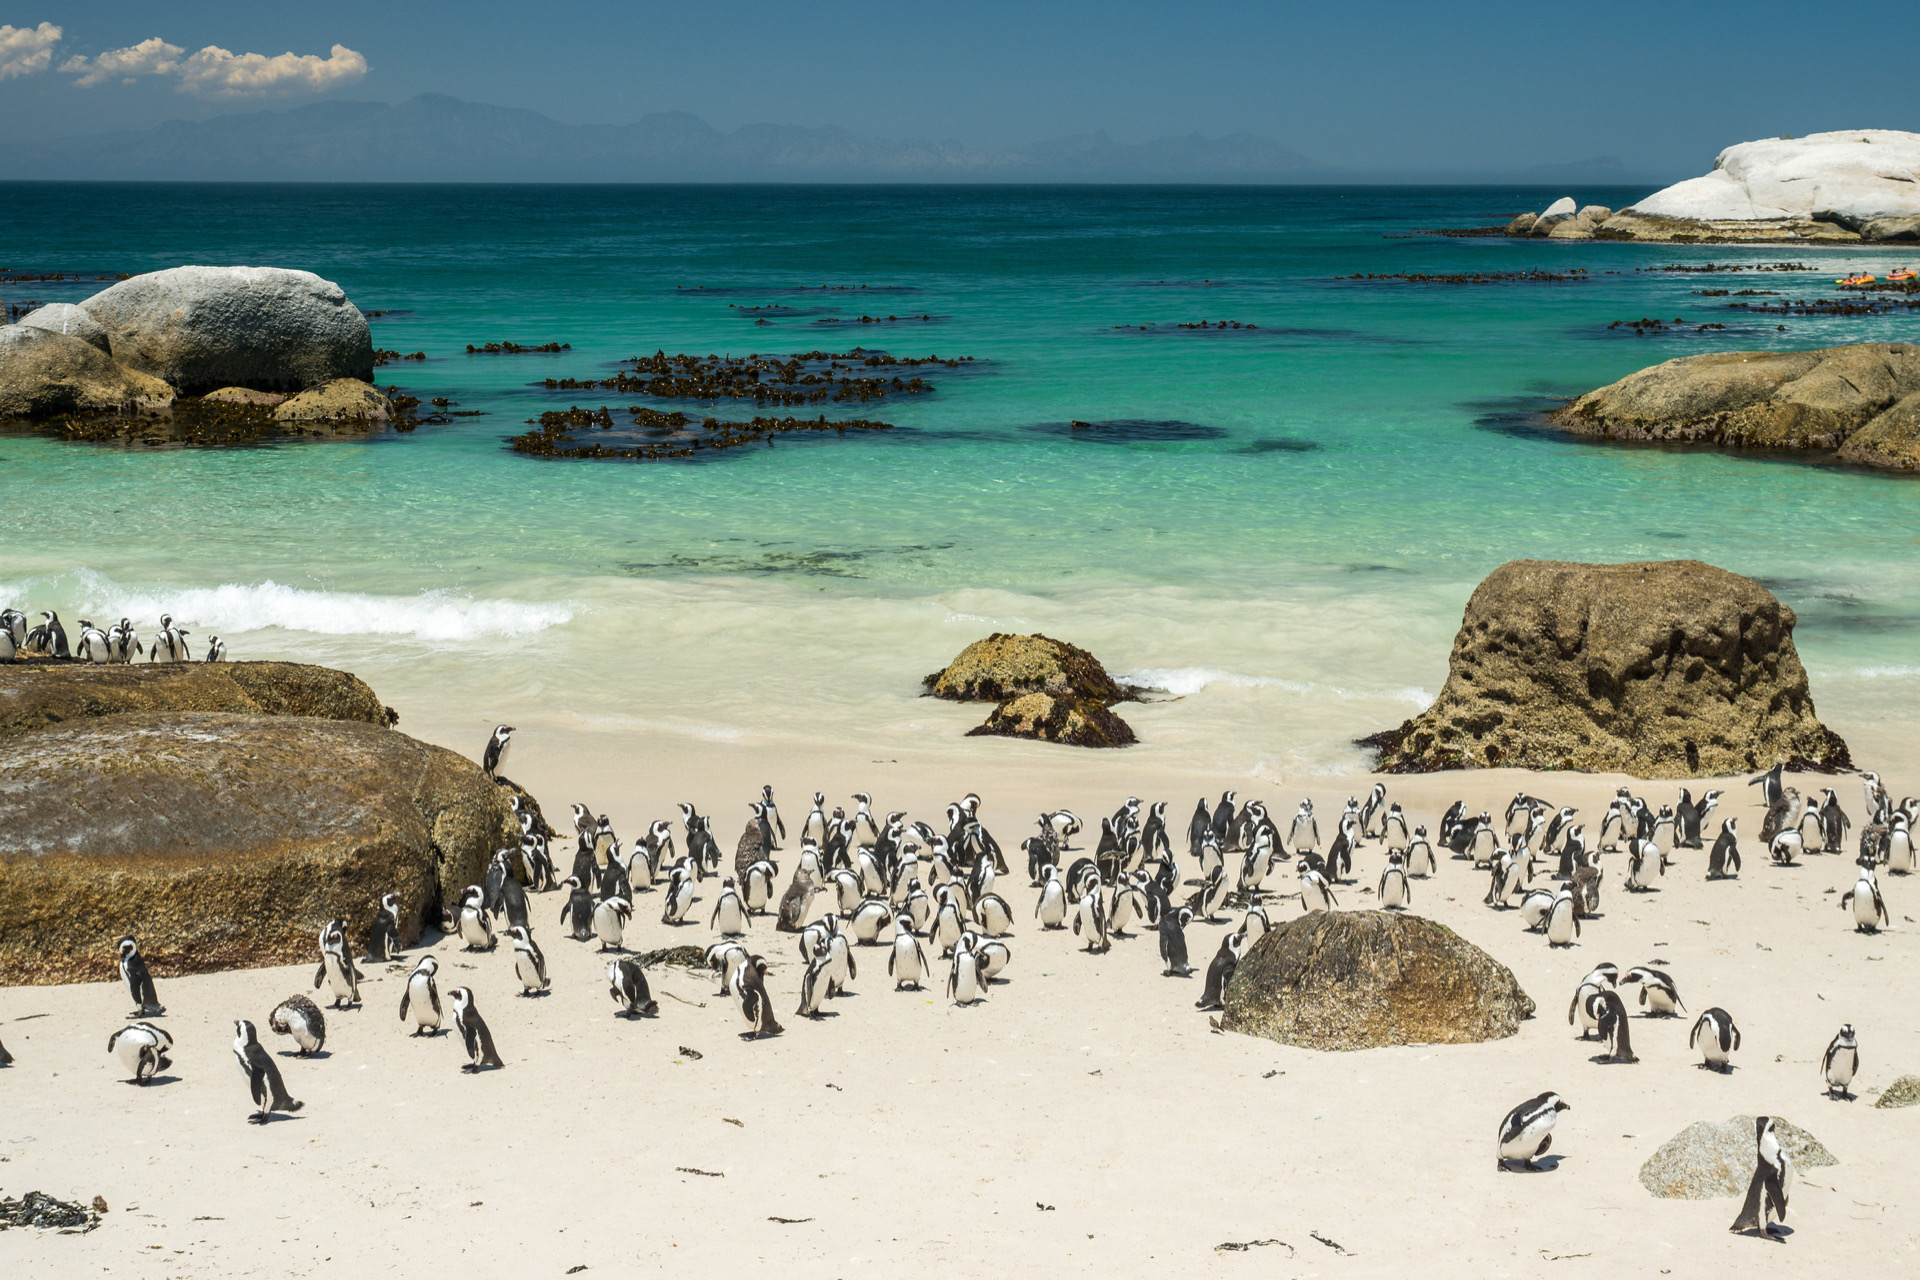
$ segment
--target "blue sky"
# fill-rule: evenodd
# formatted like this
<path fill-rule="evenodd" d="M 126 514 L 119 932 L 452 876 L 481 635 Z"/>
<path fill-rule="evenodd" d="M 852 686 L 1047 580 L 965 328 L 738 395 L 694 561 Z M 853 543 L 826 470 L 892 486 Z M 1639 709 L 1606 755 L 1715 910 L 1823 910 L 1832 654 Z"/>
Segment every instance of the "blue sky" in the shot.
<path fill-rule="evenodd" d="M 1920 3 L 1856 3 L 1825 18 L 1797 3 L 1656 4 L 1622 0 L 1604 7 L 1500 4 L 1070 3 L 780 3 L 770 0 L 693 2 L 338 0 L 326 5 L 1 1 L 0 120 L 39 139 L 339 97 L 394 102 L 426 90 L 540 111 L 569 122 L 628 122 L 652 111 L 690 110 L 722 129 L 766 121 L 1000 147 L 1102 128 L 1127 142 L 1181 132 L 1261 134 L 1327 163 L 1382 172 L 1499 169 L 1614 154 L 1636 174 L 1680 176 L 1704 170 L 1719 147 L 1748 138 L 1840 128 L 1920 128 Z"/>

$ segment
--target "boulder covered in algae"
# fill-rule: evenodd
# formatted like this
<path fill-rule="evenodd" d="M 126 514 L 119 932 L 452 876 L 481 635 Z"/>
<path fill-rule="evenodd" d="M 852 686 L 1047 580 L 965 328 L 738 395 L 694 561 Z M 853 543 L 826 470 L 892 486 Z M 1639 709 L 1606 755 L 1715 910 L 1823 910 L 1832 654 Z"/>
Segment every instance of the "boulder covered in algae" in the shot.
<path fill-rule="evenodd" d="M 102 664 L 44 662 L 0 665 L 0 738 L 88 718 L 136 712 L 220 712 L 349 720 L 385 726 L 397 719 L 366 683 L 349 673 L 319 666 L 287 662 Z"/>

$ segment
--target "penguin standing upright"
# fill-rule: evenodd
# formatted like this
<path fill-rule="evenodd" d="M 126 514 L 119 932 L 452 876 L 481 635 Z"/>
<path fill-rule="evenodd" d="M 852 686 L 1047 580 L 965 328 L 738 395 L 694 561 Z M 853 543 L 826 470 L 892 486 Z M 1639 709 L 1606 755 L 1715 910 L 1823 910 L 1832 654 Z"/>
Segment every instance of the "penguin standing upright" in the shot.
<path fill-rule="evenodd" d="M 957 944 L 953 952 L 947 990 L 949 999 L 962 1006 L 968 1006 L 984 998 L 986 994 L 986 987 L 981 978 L 979 960 L 973 950 Z"/>
<path fill-rule="evenodd" d="M 1850 820 L 1841 808 L 1836 791 L 1832 788 L 1825 788 L 1823 794 L 1825 799 L 1818 809 L 1823 843 L 1822 853 L 1843 853 L 1845 835 L 1851 825 Z"/>
<path fill-rule="evenodd" d="M 137 942 L 133 936 L 127 934 L 118 943 L 120 972 L 136 1007 L 130 1016 L 144 1018 L 164 1015 L 165 1009 L 159 1004 L 153 980 L 144 958 L 140 955 Z"/>
<path fill-rule="evenodd" d="M 335 919 L 323 927 L 319 936 L 320 961 L 312 987 L 318 991 L 324 983 L 331 988 L 333 1008 L 338 1009 L 359 1004 L 358 981 L 362 976 L 354 965 L 347 942 L 344 919 Z"/>
<path fill-rule="evenodd" d="M 1858 1052 L 1856 1035 L 1853 1024 L 1843 1024 L 1823 1055 L 1822 1072 L 1828 1087 L 1828 1094 L 1850 1100 L 1854 1097 L 1848 1088 L 1858 1069 Z"/>
<path fill-rule="evenodd" d="M 1538 1158 L 1550 1148 L 1558 1113 L 1571 1109 L 1556 1093 L 1546 1092 L 1516 1106 L 1503 1119 L 1497 1135 L 1497 1170 L 1506 1171 L 1510 1161 L 1519 1160 L 1528 1171 L 1539 1172 Z"/>
<path fill-rule="evenodd" d="M 1165 964 L 1163 976 L 1186 978 L 1191 974 L 1184 931 L 1195 916 L 1190 908 L 1183 907 L 1163 911 L 1158 926 L 1160 956 Z"/>
<path fill-rule="evenodd" d="M 1569 1025 L 1580 1025 L 1581 1039 L 1586 1041 L 1591 1033 L 1599 1029 L 1598 1019 L 1589 1003 L 1589 997 L 1614 988 L 1618 980 L 1618 967 L 1609 962 L 1596 966 L 1578 985 L 1569 1009 L 1568 1019 Z"/>
<path fill-rule="evenodd" d="M 292 1037 L 298 1046 L 298 1056 L 306 1057 L 320 1051 L 324 1046 L 326 1035 L 324 1015 L 317 1005 L 305 995 L 297 994 L 283 1001 L 270 1012 L 269 1026 L 275 1033 Z"/>
<path fill-rule="evenodd" d="M 496 943 L 490 913 L 485 909 L 485 892 L 479 885 L 470 885 L 465 889 L 458 913 L 458 933 L 467 951 L 492 951 Z"/>
<path fill-rule="evenodd" d="M 1437 860 L 1425 826 L 1420 825 L 1415 827 L 1409 842 L 1406 858 L 1409 875 L 1429 877 L 1437 872 Z"/>
<path fill-rule="evenodd" d="M 415 1025 L 412 1035 L 439 1031 L 443 1023 L 443 1013 L 436 980 L 438 961 L 433 955 L 423 956 L 409 975 L 399 1008 L 399 1017 L 404 1023 L 411 1012 Z"/>
<path fill-rule="evenodd" d="M 1334 910 L 1338 906 L 1327 877 L 1307 859 L 1303 857 L 1296 863 L 1303 913 Z"/>
<path fill-rule="evenodd" d="M 1085 937 L 1085 951 L 1103 953 L 1110 950 L 1111 944 L 1108 935 L 1107 915 L 1100 886 L 1096 881 L 1077 902 L 1072 922 L 1072 930 L 1075 935 Z"/>
<path fill-rule="evenodd" d="M 1389 852 L 1387 867 L 1383 870 L 1376 892 L 1376 898 L 1381 908 L 1387 910 L 1405 910 L 1411 903 L 1410 887 L 1403 858 L 1399 851 Z"/>
<path fill-rule="evenodd" d="M 1737 818 L 1729 817 L 1723 821 L 1720 832 L 1711 850 L 1706 878 L 1710 880 L 1737 877 L 1741 864 L 1737 840 Z"/>
<path fill-rule="evenodd" d="M 1544 929 L 1551 946 L 1568 946 L 1580 935 L 1580 929 L 1577 905 L 1570 885 L 1563 882 L 1556 893 L 1545 918 Z"/>
<path fill-rule="evenodd" d="M 248 1121 L 265 1125 L 276 1111 L 291 1113 L 301 1110 L 304 1104 L 289 1095 L 276 1064 L 258 1040 L 257 1030 L 251 1021 L 241 1019 L 234 1022 L 236 1034 L 232 1046 L 237 1062 L 248 1079 L 250 1095 L 255 1105 L 255 1112 Z"/>
<path fill-rule="evenodd" d="M 593 915 L 593 927 L 601 952 L 624 950 L 624 931 L 633 914 L 632 905 L 624 897 L 605 897 L 595 905 Z"/>
<path fill-rule="evenodd" d="M 1756 1165 L 1742 1209 L 1729 1230 L 1736 1232 L 1754 1231 L 1770 1236 L 1774 1235 L 1774 1221 L 1784 1224 L 1794 1174 L 1791 1158 L 1778 1137 L 1773 1116 L 1760 1116 L 1755 1119 Z"/>
<path fill-rule="evenodd" d="M 530 927 L 523 925 L 509 926 L 507 933 L 513 945 L 516 975 L 522 983 L 521 996 L 544 995 L 551 986 L 543 953 L 532 937 Z"/>
<path fill-rule="evenodd" d="M 897 992 L 904 986 L 919 990 L 930 972 L 925 954 L 915 933 L 912 918 L 903 912 L 895 920 L 896 930 L 889 957 L 888 974 L 895 980 Z"/>
<path fill-rule="evenodd" d="M 461 1069 L 472 1074 L 488 1067 L 499 1068 L 505 1066 L 497 1052 L 488 1026 L 478 1011 L 472 990 L 465 987 L 456 987 L 450 993 L 455 1026 L 462 1038 L 469 1060 Z"/>
<path fill-rule="evenodd" d="M 1867 857 L 1860 859 L 1859 876 L 1852 888 L 1842 895 L 1840 905 L 1842 909 L 1852 909 L 1857 933 L 1875 933 L 1883 925 L 1890 924 L 1890 918 L 1879 890 L 1873 865 Z"/>
<path fill-rule="evenodd" d="M 559 922 L 569 928 L 569 935 L 573 940 L 583 942 L 592 938 L 592 921 L 595 905 L 592 894 L 578 876 L 570 876 L 560 883 L 569 890 L 569 897 L 560 914 Z"/>
<path fill-rule="evenodd" d="M 763 982 L 769 964 L 763 956 L 753 955 L 733 972 L 730 985 L 737 1007 L 750 1029 L 746 1034 L 747 1038 L 757 1039 L 761 1037 L 781 1034 L 783 1029 L 774 1016 L 769 995 Z"/>
<path fill-rule="evenodd" d="M 1224 991 L 1244 951 L 1246 936 L 1244 931 L 1237 931 L 1223 936 L 1220 947 L 1210 962 L 1201 999 L 1196 1002 L 1196 1008 L 1203 1010 L 1219 1009 L 1223 1007 Z"/>
<path fill-rule="evenodd" d="M 399 899 L 395 893 L 387 893 L 382 896 L 369 936 L 365 956 L 370 963 L 383 963 L 396 959 L 400 953 L 401 943 L 399 928 Z"/>

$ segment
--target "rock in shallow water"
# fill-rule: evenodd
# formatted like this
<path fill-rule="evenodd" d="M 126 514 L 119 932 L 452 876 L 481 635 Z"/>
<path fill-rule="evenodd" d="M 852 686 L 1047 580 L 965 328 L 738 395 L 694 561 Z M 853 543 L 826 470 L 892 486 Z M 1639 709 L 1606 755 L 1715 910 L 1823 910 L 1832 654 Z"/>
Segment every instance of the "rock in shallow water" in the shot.
<path fill-rule="evenodd" d="M 923 684 L 932 697 L 965 701 L 1001 701 L 1032 693 L 1111 702 L 1128 699 L 1132 692 L 1111 678 L 1091 652 L 1045 636 L 997 633 L 968 645 L 947 668 L 924 677 Z"/>
<path fill-rule="evenodd" d="M 1130 726 L 1101 701 L 1034 692 L 1000 703 L 983 724 L 969 731 L 968 736 L 997 736 L 1029 738 L 1047 742 L 1086 747 L 1124 747 L 1138 741 Z"/>
<path fill-rule="evenodd" d="M 1315 912 L 1272 927 L 1240 960 L 1226 989 L 1221 1027 L 1313 1049 L 1352 1050 L 1399 1044 L 1472 1043 L 1512 1036 L 1536 1007 L 1506 967 L 1441 924 L 1419 916 L 1377 911 Z"/>
<path fill-rule="evenodd" d="M 28 325 L 0 325 L 0 417 L 31 417 L 74 412 L 159 412 L 172 404 L 175 392 L 162 380 L 123 366 L 82 338 Z"/>
<path fill-rule="evenodd" d="M 1703 1199 L 1740 1196 L 1746 1192 L 1756 1164 L 1755 1117 L 1742 1115 L 1723 1122 L 1696 1122 L 1661 1146 L 1639 1171 L 1640 1182 L 1653 1194 L 1663 1198 Z M 1776 1116 L 1776 1133 L 1798 1170 L 1837 1164 L 1836 1158 L 1808 1132 Z"/>
<path fill-rule="evenodd" d="M 199 393 L 231 385 L 267 390 L 300 390 L 344 378 L 371 379 L 374 355 L 368 323 L 339 286 L 309 272 L 270 267 L 187 266 L 136 276 L 116 284 L 79 304 L 106 332 L 116 361 L 166 380 L 183 393 Z"/>
<path fill-rule="evenodd" d="M 97 717 L 0 738 L 0 984 L 110 979 L 119 935 L 135 931 L 157 975 L 305 961 L 325 920 L 345 916 L 356 945 L 364 939 L 381 893 L 400 895 L 403 941 L 413 943 L 424 915 L 469 883 L 479 883 L 493 850 L 518 844 L 518 828 L 501 790 L 466 758 L 389 729 L 357 721 L 205 712 L 148 712 Z"/>
<path fill-rule="evenodd" d="M 77 338 L 88 343 L 104 353 L 110 354 L 110 343 L 105 332 L 78 304 L 54 303 L 40 307 L 21 318 L 18 323 L 22 326 L 33 327 Z"/>
<path fill-rule="evenodd" d="M 283 422 L 325 420 L 384 421 L 392 416 L 391 405 L 386 395 L 364 381 L 342 378 L 288 397 L 273 410 L 275 419 Z"/>
<path fill-rule="evenodd" d="M 1850 767 L 1846 744 L 1819 722 L 1792 636 L 1795 613 L 1753 580 L 1693 560 L 1603 565 L 1517 560 L 1495 570 L 1472 594 L 1453 647 L 1447 681 L 1432 707 L 1397 728 L 1363 741 L 1380 749 L 1383 772 L 1422 772 L 1453 768 L 1502 767 L 1622 772 L 1644 778 L 1730 775 L 1785 763 L 1823 768 Z"/>

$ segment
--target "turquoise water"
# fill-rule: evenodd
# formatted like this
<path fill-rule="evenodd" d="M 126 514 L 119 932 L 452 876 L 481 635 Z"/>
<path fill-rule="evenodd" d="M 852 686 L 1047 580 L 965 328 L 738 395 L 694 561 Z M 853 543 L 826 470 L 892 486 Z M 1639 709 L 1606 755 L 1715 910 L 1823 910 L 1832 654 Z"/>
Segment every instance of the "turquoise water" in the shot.
<path fill-rule="evenodd" d="M 1832 276 L 1885 254 L 1407 238 L 1413 228 L 1497 222 L 1563 193 L 1540 189 L 454 188 L 0 184 L 0 265 L 16 271 L 138 272 L 191 262 L 300 266 L 339 282 L 373 320 L 375 345 L 431 357 L 381 369 L 381 378 L 486 414 L 366 443 L 301 443 L 235 450 L 143 452 L 0 435 L 0 596 L 19 606 L 154 620 L 163 609 L 225 637 L 235 657 L 294 656 L 353 665 L 390 696 L 472 702 L 475 723 L 503 717 L 681 736 L 906 744 L 946 740 L 952 727 L 915 698 L 917 679 L 982 630 L 1041 628 L 1184 696 L 1140 714 L 1148 749 L 1174 758 L 1339 769 L 1358 759 L 1347 739 L 1406 716 L 1436 690 L 1470 588 L 1505 559 L 1698 558 L 1761 577 L 1802 614 L 1799 638 L 1823 713 L 1846 733 L 1897 737 L 1920 686 L 1920 488 L 1899 479 L 1753 458 L 1575 444 L 1529 428 L 1529 412 L 1658 360 L 1699 351 L 1914 339 L 1920 318 L 1745 317 L 1693 289 L 1777 288 L 1790 297 L 1833 296 Z M 529 386 L 543 377 L 605 377 L 616 361 L 641 354 L 843 351 L 856 344 L 902 356 L 975 356 L 973 368 L 924 370 L 935 393 L 825 411 L 893 421 L 897 431 L 748 449 L 690 463 L 553 461 L 512 455 L 501 442 L 542 409 L 647 403 L 638 397 Z M 1589 280 L 1464 286 L 1340 280 L 1351 273 L 1504 271 L 1587 270 Z M 1636 271 L 1675 262 L 1773 262 L 1792 255 L 1814 274 L 1700 275 Z M 5 301 L 77 301 L 101 284 L 0 283 Z M 1121 444 L 1064 433 L 1068 420 L 1162 423 Z M 570 342 L 561 355 L 466 356 L 465 344 Z M 1685 317 L 1684 331 L 1638 339 L 1610 322 Z M 731 303 L 822 311 L 757 324 Z M 863 314 L 932 314 L 927 323 L 820 324 Z M 1203 320 L 1251 323 L 1258 329 L 1117 331 Z M 1625 205 L 1639 190 L 1585 190 L 1580 200 Z M 755 411 L 737 402 L 702 409 L 732 419 Z"/>

